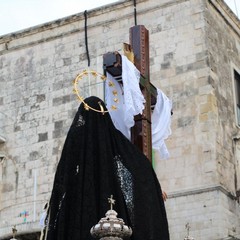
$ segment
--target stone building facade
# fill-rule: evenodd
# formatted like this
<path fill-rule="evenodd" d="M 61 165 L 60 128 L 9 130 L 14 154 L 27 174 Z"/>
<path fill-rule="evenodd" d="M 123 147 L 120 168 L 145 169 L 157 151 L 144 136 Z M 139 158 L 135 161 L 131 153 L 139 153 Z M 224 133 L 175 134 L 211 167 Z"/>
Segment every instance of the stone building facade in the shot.
<path fill-rule="evenodd" d="M 157 160 L 156 171 L 163 189 L 168 192 L 169 198 L 166 203 L 171 237 L 172 240 L 184 239 L 187 233 L 185 226 L 188 222 L 191 227 L 190 234 L 197 240 L 240 239 L 240 207 L 239 203 L 240 177 L 240 137 L 238 104 L 240 99 L 240 22 L 222 0 L 138 0 L 137 5 L 137 21 L 149 30 L 150 38 L 150 66 L 152 83 L 163 90 L 173 100 L 172 134 L 166 142 L 171 156 L 168 160 Z M 54 175 L 66 134 L 78 105 L 76 98 L 72 92 L 72 81 L 78 73 L 87 67 L 87 59 L 85 47 L 84 14 L 80 13 L 66 18 L 0 37 L 0 239 L 9 239 L 12 225 L 17 226 L 19 239 L 38 239 L 29 233 L 40 232 L 39 221 L 43 207 L 50 195 Z M 88 43 L 92 69 L 102 72 L 102 55 L 108 51 L 121 50 L 123 42 L 129 42 L 129 28 L 134 25 L 133 4 L 131 0 L 124 0 L 88 12 Z"/>

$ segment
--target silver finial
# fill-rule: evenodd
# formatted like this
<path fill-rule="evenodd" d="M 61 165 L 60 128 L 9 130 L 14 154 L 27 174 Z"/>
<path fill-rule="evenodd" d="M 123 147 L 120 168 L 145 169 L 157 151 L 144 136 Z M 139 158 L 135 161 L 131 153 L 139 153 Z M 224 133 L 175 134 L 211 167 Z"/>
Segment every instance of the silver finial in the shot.
<path fill-rule="evenodd" d="M 110 209 L 113 210 L 113 205 L 115 205 L 115 200 L 113 199 L 113 195 L 111 195 L 109 199 L 108 197 L 108 201 L 110 204 Z"/>
<path fill-rule="evenodd" d="M 90 232 L 92 236 L 98 239 L 103 240 L 123 240 L 123 238 L 130 237 L 132 234 L 132 229 L 126 225 L 125 224 L 122 218 L 117 218 L 117 213 L 114 209 L 113 211 L 113 206 L 115 203 L 115 199 L 114 201 L 113 196 L 112 194 L 110 198 L 108 198 L 108 202 L 110 205 L 110 210 L 107 211 L 105 215 L 106 217 L 101 218 L 99 222 L 94 226 L 91 228 Z"/>
<path fill-rule="evenodd" d="M 10 240 L 18 240 L 15 238 L 17 231 L 16 225 L 15 224 L 12 228 L 13 239 L 12 237 Z"/>

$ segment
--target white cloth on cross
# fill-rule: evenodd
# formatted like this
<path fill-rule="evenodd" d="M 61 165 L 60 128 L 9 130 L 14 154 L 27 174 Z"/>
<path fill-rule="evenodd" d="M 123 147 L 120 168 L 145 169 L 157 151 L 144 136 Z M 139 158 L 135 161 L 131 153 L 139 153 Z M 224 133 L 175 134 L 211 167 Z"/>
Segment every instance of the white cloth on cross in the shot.
<path fill-rule="evenodd" d="M 122 56 L 122 84 L 115 80 L 113 76 L 107 73 L 107 78 L 106 82 L 105 95 L 106 104 L 109 110 L 114 105 L 118 109 L 110 111 L 111 118 L 116 128 L 120 131 L 130 140 L 131 136 L 130 130 L 135 124 L 134 120 L 134 116 L 142 113 L 144 109 L 144 105 L 145 101 L 144 97 L 140 89 L 139 83 L 140 77 L 140 73 L 137 69 L 132 62 L 131 62 L 124 56 Z M 159 89 L 157 89 L 158 96 L 157 97 L 157 101 L 151 118 L 152 124 L 152 145 L 153 149 L 159 151 L 161 158 L 169 158 L 169 153 L 166 146 L 164 141 L 171 133 L 170 125 L 171 123 L 171 115 L 172 103 L 163 92 Z M 118 92 L 117 93 L 117 97 L 113 95 L 114 91 Z M 113 101 L 117 98 L 117 102 Z"/>
<path fill-rule="evenodd" d="M 144 107 L 145 100 L 143 95 L 140 89 L 139 83 L 140 77 L 140 73 L 133 63 L 128 60 L 126 56 L 122 56 L 122 79 L 123 85 L 116 81 L 111 75 L 107 73 L 106 88 L 105 95 L 106 93 L 106 104 L 109 110 L 113 105 L 117 107 L 117 110 L 110 111 L 111 117 L 116 128 L 119 130 L 129 139 L 131 138 L 130 132 L 130 128 L 134 126 L 135 122 L 134 121 L 134 115 L 142 114 Z M 118 103 L 114 101 L 113 91 L 117 91 L 117 95 Z"/>
<path fill-rule="evenodd" d="M 165 141 L 171 134 L 171 127 L 170 129 L 171 121 L 171 117 L 172 103 L 170 99 L 159 89 L 157 89 L 157 101 L 155 106 L 151 117 L 152 125 L 152 148 L 158 151 L 159 151 L 161 159 L 162 158 L 167 158 L 169 157 L 169 153 L 165 143 Z"/>

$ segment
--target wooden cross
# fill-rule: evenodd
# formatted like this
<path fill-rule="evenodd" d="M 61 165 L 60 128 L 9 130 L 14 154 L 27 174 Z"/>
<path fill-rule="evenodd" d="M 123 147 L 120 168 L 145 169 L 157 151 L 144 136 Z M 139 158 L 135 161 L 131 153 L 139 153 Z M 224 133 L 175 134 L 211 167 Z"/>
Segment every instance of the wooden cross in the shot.
<path fill-rule="evenodd" d="M 152 142 L 151 119 L 151 105 L 156 103 L 157 90 L 150 82 L 149 56 L 149 33 L 147 29 L 142 25 L 138 25 L 130 28 L 130 44 L 133 49 L 134 55 L 134 63 L 136 67 L 141 73 L 140 86 L 143 94 L 146 101 L 144 110 L 142 115 L 135 116 L 135 125 L 132 129 L 131 133 L 131 137 L 132 143 L 139 147 L 142 151 L 148 158 L 152 162 Z"/>
<path fill-rule="evenodd" d="M 134 63 L 136 67 L 141 73 L 140 84 L 141 89 L 143 94 L 146 101 L 144 110 L 142 115 L 135 116 L 135 124 L 131 131 L 131 139 L 132 143 L 139 147 L 151 162 L 152 160 L 152 149 L 151 126 L 151 106 L 156 104 L 157 89 L 150 83 L 149 58 L 149 34 L 147 29 L 142 25 L 138 25 L 130 28 L 130 45 L 133 50 L 134 56 Z M 121 79 L 122 68 L 121 67 L 121 58 L 120 53 L 115 52 L 111 53 L 104 54 L 103 59 L 103 66 L 104 70 L 110 73 L 117 80 Z"/>

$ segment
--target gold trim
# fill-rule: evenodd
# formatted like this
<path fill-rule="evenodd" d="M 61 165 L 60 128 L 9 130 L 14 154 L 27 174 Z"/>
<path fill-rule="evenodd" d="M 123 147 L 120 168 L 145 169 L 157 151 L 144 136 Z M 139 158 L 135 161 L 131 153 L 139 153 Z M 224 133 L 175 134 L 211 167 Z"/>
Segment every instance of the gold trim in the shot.
<path fill-rule="evenodd" d="M 100 107 L 100 110 L 93 108 L 86 103 L 85 103 L 84 99 L 80 94 L 78 88 L 78 83 L 81 79 L 82 81 L 83 76 L 89 75 L 90 74 L 95 77 L 99 77 L 104 81 L 106 80 L 106 76 L 103 75 L 93 70 L 84 70 L 79 74 L 77 75 L 73 82 L 74 86 L 73 93 L 77 95 L 78 99 L 84 104 L 84 108 L 88 111 L 88 110 L 92 110 L 96 112 L 102 113 L 103 114 L 109 112 L 109 110 L 104 110 L 104 109 L 100 102 L 98 103 Z M 111 81 L 109 86 L 112 87 L 115 85 Z M 113 110 L 115 110 L 118 108 L 115 106 L 110 108 Z M 118 103 L 118 99 L 116 98 L 114 98 L 114 100 L 117 104 Z M 117 93 L 113 92 L 116 93 L 112 95 L 114 95 Z"/>

